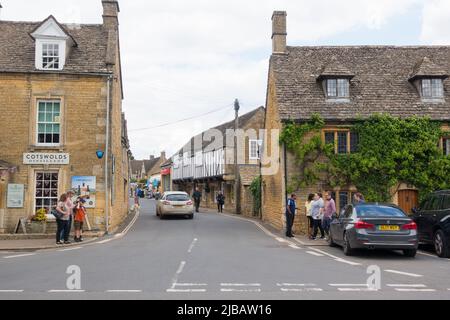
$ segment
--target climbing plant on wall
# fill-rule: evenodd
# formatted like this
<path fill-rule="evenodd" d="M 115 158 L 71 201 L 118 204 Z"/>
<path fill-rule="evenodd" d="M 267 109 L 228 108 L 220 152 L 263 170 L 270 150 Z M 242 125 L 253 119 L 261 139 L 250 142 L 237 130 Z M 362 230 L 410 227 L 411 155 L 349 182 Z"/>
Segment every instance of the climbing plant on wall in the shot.
<path fill-rule="evenodd" d="M 383 114 L 373 116 L 367 119 L 356 121 L 351 130 L 359 135 L 358 152 L 349 154 L 335 154 L 333 145 L 323 143 L 320 130 L 326 125 L 319 115 L 314 115 L 308 122 L 300 124 L 292 122 L 285 124 L 280 141 L 285 144 L 287 149 L 294 154 L 298 168 L 297 175 L 290 177 L 288 189 L 292 191 L 297 190 L 313 184 L 322 179 L 326 180 L 331 187 L 353 185 L 363 192 L 369 201 L 390 201 L 395 187 L 400 183 L 408 183 L 420 189 L 422 196 L 433 190 L 450 188 L 450 157 L 444 155 L 439 145 L 440 138 L 449 134 L 442 131 L 440 123 L 432 121 L 428 118 L 416 117 L 402 119 Z"/>

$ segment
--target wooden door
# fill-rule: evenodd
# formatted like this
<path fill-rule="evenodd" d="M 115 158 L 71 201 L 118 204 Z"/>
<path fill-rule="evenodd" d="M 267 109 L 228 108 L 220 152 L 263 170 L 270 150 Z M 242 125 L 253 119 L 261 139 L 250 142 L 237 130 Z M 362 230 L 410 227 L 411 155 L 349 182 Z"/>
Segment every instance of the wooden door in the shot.
<path fill-rule="evenodd" d="M 400 190 L 398 194 L 398 200 L 399 206 L 404 212 L 408 214 L 412 214 L 412 209 L 416 207 L 417 208 L 419 203 L 418 196 L 418 191 L 416 190 Z"/>

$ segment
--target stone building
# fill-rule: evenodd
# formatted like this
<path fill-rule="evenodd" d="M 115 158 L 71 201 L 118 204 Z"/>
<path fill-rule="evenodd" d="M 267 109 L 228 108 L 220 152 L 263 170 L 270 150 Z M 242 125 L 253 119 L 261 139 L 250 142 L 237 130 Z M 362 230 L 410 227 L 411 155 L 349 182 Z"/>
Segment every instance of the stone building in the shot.
<path fill-rule="evenodd" d="M 0 191 L 0 228 L 5 232 L 13 232 L 19 219 L 33 216 L 37 210 L 55 205 L 60 195 L 70 189 L 89 197 L 88 208 L 91 226 L 98 229 L 112 231 L 122 222 L 128 213 L 129 159 L 130 155 L 125 118 L 122 112 L 123 94 L 118 25 L 119 3 L 115 0 L 103 0 L 103 24 L 75 25 L 61 24 L 53 15 L 40 22 L 28 22 L 0 21 L 0 157 L 2 177 Z"/>
<path fill-rule="evenodd" d="M 447 128 L 450 121 L 450 82 L 448 78 L 450 71 L 450 46 L 414 46 L 406 47 L 384 46 L 318 46 L 314 47 L 302 46 L 287 46 L 286 12 L 276 11 L 272 16 L 273 28 L 272 36 L 273 48 L 269 70 L 265 126 L 267 130 L 282 130 L 286 121 L 294 121 L 300 123 L 310 120 L 313 114 L 319 114 L 327 123 L 322 131 L 323 142 L 335 143 L 335 153 L 351 153 L 357 150 L 359 138 L 351 129 L 353 123 L 360 118 L 366 118 L 376 113 L 386 113 L 396 117 L 427 116 L 433 120 L 442 122 L 442 126 Z M 278 157 L 280 168 L 275 174 L 263 176 L 263 219 L 281 229 L 284 225 L 284 217 L 287 194 L 287 185 L 291 177 L 295 175 L 297 166 L 294 155 L 282 145 Z M 418 191 L 412 186 L 401 184 L 391 200 L 407 211 L 418 204 Z M 330 189 L 326 180 L 297 191 L 300 218 L 297 222 L 295 228 L 297 232 L 305 231 L 304 223 L 306 219 L 303 205 L 309 193 Z M 338 210 L 351 201 L 353 193 L 357 191 L 354 186 L 349 185 L 331 189 L 334 194 Z M 445 153 L 449 154 L 450 146 L 449 139 L 443 138 L 440 143 Z M 272 150 L 274 141 L 267 141 L 266 147 Z"/>
<path fill-rule="evenodd" d="M 219 191 L 222 191 L 225 197 L 225 210 L 236 212 L 235 194 L 234 129 L 235 123 L 232 121 L 215 127 L 192 138 L 177 154 L 172 157 L 173 164 L 171 173 L 173 188 L 177 190 L 182 190 L 192 194 L 195 188 L 199 188 L 203 196 L 201 206 L 209 208 L 217 208 L 216 197 Z M 243 133 L 238 135 L 237 145 L 238 155 L 238 166 L 239 182 L 238 201 L 241 205 L 237 211 L 248 216 L 259 215 L 259 212 L 254 212 L 253 196 L 250 191 L 250 186 L 253 180 L 259 176 L 259 161 L 260 155 L 259 151 L 262 144 L 263 136 L 260 131 L 263 127 L 265 111 L 263 106 L 239 117 L 239 124 L 238 128 Z"/>

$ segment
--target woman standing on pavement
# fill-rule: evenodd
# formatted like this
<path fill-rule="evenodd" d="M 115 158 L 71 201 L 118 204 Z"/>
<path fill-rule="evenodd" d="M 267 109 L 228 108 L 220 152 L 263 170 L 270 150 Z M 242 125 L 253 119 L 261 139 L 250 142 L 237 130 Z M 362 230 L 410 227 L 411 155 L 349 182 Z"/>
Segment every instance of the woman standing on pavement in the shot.
<path fill-rule="evenodd" d="M 312 236 L 312 230 L 314 225 L 314 221 L 311 215 L 311 204 L 314 199 L 314 194 L 309 194 L 308 199 L 305 203 L 305 210 L 306 216 L 308 220 L 308 236 Z"/>
<path fill-rule="evenodd" d="M 56 244 L 59 245 L 66 244 L 70 244 L 68 236 L 68 225 L 71 213 L 69 208 L 67 206 L 67 195 L 63 194 L 60 198 L 58 203 L 56 209 L 61 216 L 57 221 Z M 61 239 L 63 235 L 64 239 Z M 61 241 L 64 240 L 64 242 Z"/>

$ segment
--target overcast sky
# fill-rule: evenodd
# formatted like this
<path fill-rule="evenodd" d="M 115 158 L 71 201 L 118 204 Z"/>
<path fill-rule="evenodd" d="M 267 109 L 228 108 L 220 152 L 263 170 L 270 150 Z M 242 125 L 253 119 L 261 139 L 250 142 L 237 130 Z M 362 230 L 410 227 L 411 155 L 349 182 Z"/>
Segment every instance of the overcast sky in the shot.
<path fill-rule="evenodd" d="M 120 17 L 121 44 L 125 94 L 124 107 L 128 121 L 129 134 L 133 154 L 138 158 L 148 158 L 150 154 L 158 154 L 164 150 L 170 155 L 183 146 L 190 137 L 202 131 L 232 119 L 234 113 L 232 105 L 235 98 L 240 98 L 243 113 L 265 104 L 265 96 L 269 55 L 271 51 L 271 15 L 274 10 L 286 10 L 288 14 L 288 45 L 392 44 L 397 45 L 435 44 L 450 44 L 450 0 L 225 0 L 119 0 L 121 10 Z M 0 19 L 7 20 L 41 21 L 52 13 L 61 23 L 101 23 L 102 8 L 100 0 L 0 0 L 3 7 Z M 196 119 L 154 129 L 140 130 L 210 112 L 219 111 Z"/>

